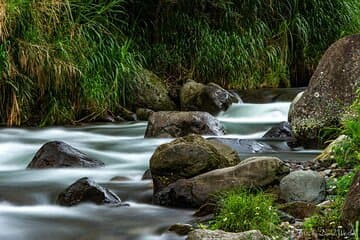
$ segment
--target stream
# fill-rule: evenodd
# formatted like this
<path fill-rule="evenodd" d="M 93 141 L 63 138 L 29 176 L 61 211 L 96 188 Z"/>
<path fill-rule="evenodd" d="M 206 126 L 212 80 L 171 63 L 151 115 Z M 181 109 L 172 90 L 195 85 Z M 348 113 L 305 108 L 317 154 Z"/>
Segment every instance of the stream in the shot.
<path fill-rule="evenodd" d="M 20 128 L 0 128 L 0 240 L 37 240 L 41 239 L 62 240 L 72 239 L 85 240 L 134 240 L 185 239 L 165 231 L 173 223 L 191 221 L 193 210 L 160 207 L 151 204 L 152 190 L 151 181 L 141 181 L 142 174 L 149 166 L 149 160 L 156 147 L 173 139 L 143 139 L 147 122 L 129 122 L 116 124 L 97 124 L 78 127 Z M 225 112 L 220 114 L 218 118 L 225 126 L 227 133 L 224 138 L 255 139 L 261 138 L 268 129 L 282 121 L 286 121 L 290 102 L 296 92 L 289 90 L 291 96 L 284 100 L 267 103 L 254 103 L 234 104 Z M 54 140 L 64 141 L 92 157 L 103 161 L 107 167 L 95 169 L 63 169 L 29 170 L 25 169 L 37 150 L 45 143 Z M 130 207 L 113 207 L 99 206 L 92 204 L 83 204 L 73 207 L 61 207 L 54 204 L 58 194 L 78 179 L 86 176 L 92 178 L 100 184 L 114 191 L 124 202 L 129 203 Z M 268 153 L 268 155 L 275 155 L 286 161 L 306 161 L 318 154 L 319 150 L 300 150 L 284 152 Z M 125 181 L 110 181 L 115 176 L 126 177 Z M 241 159 L 253 155 L 252 153 L 240 153 Z"/>

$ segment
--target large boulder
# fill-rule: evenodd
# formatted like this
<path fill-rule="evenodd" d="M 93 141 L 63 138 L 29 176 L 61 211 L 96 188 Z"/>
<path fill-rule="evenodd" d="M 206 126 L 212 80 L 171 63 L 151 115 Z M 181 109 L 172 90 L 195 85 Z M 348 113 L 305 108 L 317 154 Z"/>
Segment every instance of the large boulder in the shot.
<path fill-rule="evenodd" d="M 181 179 L 169 185 L 154 196 L 154 202 L 158 204 L 167 206 L 190 207 L 198 207 L 212 200 L 212 196 L 218 192 L 225 191 L 235 188 L 241 187 L 248 188 L 259 188 L 266 187 L 270 185 L 278 183 L 290 170 L 283 161 L 275 157 L 252 157 L 241 162 L 236 166 L 214 170 L 189 179 Z"/>
<path fill-rule="evenodd" d="M 185 137 L 179 138 L 171 142 L 159 146 L 155 151 L 150 160 L 150 168 L 154 185 L 154 193 L 156 193 L 171 183 L 183 178 L 190 178 L 209 171 L 216 169 L 235 165 L 239 163 L 240 159 L 237 153 L 229 147 L 218 142 L 207 140 L 200 136 L 191 134 Z"/>
<path fill-rule="evenodd" d="M 197 229 L 193 231 L 191 231 L 188 235 L 187 240 L 214 240 L 218 239 L 225 240 L 270 240 L 270 238 L 262 234 L 260 231 L 256 230 L 252 230 L 244 232 L 237 233 L 227 232 L 220 230 L 213 230 L 201 229 Z"/>
<path fill-rule="evenodd" d="M 58 204 L 64 206 L 71 206 L 86 202 L 90 202 L 94 203 L 98 205 L 106 204 L 115 205 L 120 205 L 121 201 L 119 197 L 111 191 L 99 185 L 95 182 L 86 177 L 80 179 L 67 188 L 66 190 L 59 194 L 57 201 Z"/>
<path fill-rule="evenodd" d="M 207 135 L 224 135 L 225 131 L 223 125 L 213 116 L 206 112 L 173 112 L 163 111 L 153 113 L 149 118 L 149 120 L 145 135 L 145 137 L 182 137 L 192 133 L 196 134 Z"/>
<path fill-rule="evenodd" d="M 347 107 L 354 101 L 356 91 L 360 86 L 360 34 L 348 36 L 343 38 L 331 45 L 322 58 L 317 68 L 310 81 L 308 88 L 297 102 L 293 106 L 289 116 L 293 131 L 295 137 L 299 143 L 306 147 L 313 148 L 319 147 L 322 143 L 319 138 L 319 132 L 323 129 L 330 127 L 334 127 L 338 126 L 342 116 Z"/>
<path fill-rule="evenodd" d="M 143 70 L 134 80 L 134 85 L 132 89 L 132 96 L 137 96 L 132 99 L 128 99 L 133 105 L 133 109 L 140 108 L 146 108 L 151 109 L 155 111 L 168 110 L 176 110 L 177 108 L 174 102 L 170 99 L 168 90 L 165 82 L 152 72 L 147 70 Z"/>
<path fill-rule="evenodd" d="M 350 228 L 356 224 L 354 223 L 360 219 L 360 172 L 357 172 L 352 182 L 344 203 L 341 214 L 341 221 L 342 225 L 348 229 L 352 229 Z"/>
<path fill-rule="evenodd" d="M 292 172 L 281 180 L 280 184 L 281 196 L 285 201 L 290 202 L 296 201 L 303 202 L 315 203 L 315 204 L 319 203 L 325 199 L 326 187 L 326 182 L 324 177 L 317 172 L 309 170 L 305 171 L 301 170 Z"/>
<path fill-rule="evenodd" d="M 210 83 L 206 85 L 193 81 L 189 81 L 184 84 L 180 91 L 180 98 L 181 110 L 186 111 L 203 111 L 208 112 L 214 115 L 218 114 L 219 112 L 227 110 L 230 105 L 239 101 L 236 95 L 222 88 L 218 85 L 214 83 Z"/>
<path fill-rule="evenodd" d="M 89 168 L 100 167 L 104 166 L 104 163 L 98 160 L 93 159 L 89 157 L 85 154 L 81 152 L 77 149 L 63 142 L 59 141 L 53 141 L 45 144 L 39 149 L 27 167 L 28 169 L 57 168 L 67 168 L 71 167 L 78 168 Z"/>

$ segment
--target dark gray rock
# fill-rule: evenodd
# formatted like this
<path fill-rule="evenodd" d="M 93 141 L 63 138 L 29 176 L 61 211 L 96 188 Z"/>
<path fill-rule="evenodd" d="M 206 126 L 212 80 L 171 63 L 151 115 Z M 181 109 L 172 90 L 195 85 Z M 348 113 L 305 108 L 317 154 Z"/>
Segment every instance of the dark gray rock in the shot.
<path fill-rule="evenodd" d="M 151 170 L 149 169 L 147 169 L 142 176 L 141 180 L 151 180 L 152 178 Z"/>
<path fill-rule="evenodd" d="M 280 184 L 281 196 L 285 201 L 290 202 L 298 201 L 300 202 L 319 203 L 325 199 L 326 189 L 326 182 L 324 177 L 317 172 L 309 170 L 305 171 L 299 170 L 301 171 L 296 171 L 292 172 L 281 180 Z"/>
<path fill-rule="evenodd" d="M 282 122 L 275 126 L 273 127 L 268 131 L 264 134 L 263 138 L 267 138 L 284 139 L 292 139 L 293 137 L 291 127 L 289 123 L 287 122 Z"/>
<path fill-rule="evenodd" d="M 63 142 L 59 141 L 53 141 L 45 144 L 39 149 L 32 160 L 27 167 L 28 169 L 59 168 L 71 168 L 69 167 L 78 168 L 89 168 L 100 167 L 104 166 L 104 163 L 98 160 L 92 159 L 85 154 L 81 152 L 77 149 Z"/>
<path fill-rule="evenodd" d="M 216 135 L 214 136 L 224 135 L 225 131 L 223 125 L 213 116 L 206 112 L 170 112 L 164 111 L 162 112 L 154 112 L 149 118 L 149 120 L 145 135 L 145 137 L 162 137 L 166 138 L 171 137 L 182 137 L 191 134 L 191 133 L 205 135 Z"/>
<path fill-rule="evenodd" d="M 58 204 L 64 206 L 71 206 L 86 202 L 90 202 L 94 203 L 98 205 L 106 204 L 115 205 L 120 205 L 121 201 L 119 197 L 111 191 L 99 185 L 95 182 L 86 177 L 80 179 L 67 188 L 65 191 L 59 194 L 57 201 Z"/>

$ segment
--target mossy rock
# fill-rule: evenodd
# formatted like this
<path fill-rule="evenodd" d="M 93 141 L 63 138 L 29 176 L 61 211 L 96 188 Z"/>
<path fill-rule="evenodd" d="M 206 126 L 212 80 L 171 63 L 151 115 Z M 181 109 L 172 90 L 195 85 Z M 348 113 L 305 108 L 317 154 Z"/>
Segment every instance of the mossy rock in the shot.
<path fill-rule="evenodd" d="M 168 90 L 164 81 L 155 74 L 147 70 L 143 70 L 143 72 L 139 74 L 136 78 L 134 82 L 134 86 L 132 90 L 132 96 L 137 96 L 133 99 L 129 99 L 130 103 L 131 101 L 134 109 L 139 108 L 145 108 L 150 109 L 155 111 L 168 110 L 176 110 L 177 108 L 174 102 L 170 99 Z"/>
<path fill-rule="evenodd" d="M 212 170 L 235 165 L 240 162 L 240 158 L 236 152 L 226 145 L 213 141 L 209 141 L 198 135 L 191 134 L 185 137 L 179 138 L 169 143 L 160 145 L 155 151 L 150 160 L 150 168 L 154 183 L 154 193 L 158 192 L 158 191 L 179 179 L 187 179 Z"/>
<path fill-rule="evenodd" d="M 337 127 L 347 107 L 351 105 L 354 100 L 356 95 L 356 91 L 360 86 L 360 69 L 359 65 L 360 59 L 360 34 L 348 36 L 343 38 L 331 45 L 322 58 L 317 68 L 310 81 L 308 88 L 297 102 L 293 104 L 289 117 L 294 135 L 298 142 L 302 145 L 309 148 L 317 148 L 322 147 L 324 139 L 319 138 L 320 134 L 323 129 Z"/>

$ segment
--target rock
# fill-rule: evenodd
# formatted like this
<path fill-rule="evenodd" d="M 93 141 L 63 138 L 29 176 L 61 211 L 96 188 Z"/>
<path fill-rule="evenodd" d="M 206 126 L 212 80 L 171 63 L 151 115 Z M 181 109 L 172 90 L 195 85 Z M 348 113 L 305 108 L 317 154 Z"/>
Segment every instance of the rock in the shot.
<path fill-rule="evenodd" d="M 45 144 L 39 149 L 27 167 L 28 169 L 45 168 L 67 168 L 71 167 L 78 168 L 87 168 L 100 167 L 104 166 L 104 163 L 98 160 L 92 159 L 85 154 L 81 152 L 77 149 L 63 142 L 59 141 L 53 141 Z"/>
<path fill-rule="evenodd" d="M 133 105 L 133 109 L 140 108 L 146 108 L 151 109 L 155 111 L 170 110 L 176 110 L 177 108 L 174 102 L 170 99 L 168 90 L 165 83 L 156 75 L 150 71 L 145 70 L 137 76 L 134 81 L 134 85 L 132 89 L 132 96 L 136 96 L 136 98 L 128 99 Z"/>
<path fill-rule="evenodd" d="M 281 222 L 287 222 L 291 224 L 295 223 L 296 221 L 296 219 L 291 215 L 283 211 L 279 210 L 278 213 Z"/>
<path fill-rule="evenodd" d="M 240 153 L 263 153 L 274 152 L 274 149 L 268 144 L 264 142 L 260 142 L 255 140 L 249 139 L 243 139 L 223 138 L 209 138 L 210 140 L 220 142 L 229 146 L 237 152 Z"/>
<path fill-rule="evenodd" d="M 326 182 L 324 177 L 317 172 L 309 170 L 305 171 L 299 170 L 301 171 L 296 171 L 292 172 L 281 180 L 280 184 L 281 196 L 285 201 L 290 202 L 295 201 L 315 203 L 315 204 L 319 203 L 325 199 L 326 187 Z"/>
<path fill-rule="evenodd" d="M 142 176 L 141 180 L 151 180 L 152 178 L 151 170 L 149 169 L 147 169 Z"/>
<path fill-rule="evenodd" d="M 225 131 L 223 125 L 214 117 L 208 113 L 204 112 L 168 112 L 165 111 L 161 112 L 154 112 L 149 118 L 149 122 L 146 130 L 145 137 L 182 137 L 192 133 L 204 135 L 224 135 Z"/>
<path fill-rule="evenodd" d="M 304 146 L 310 148 L 316 148 L 322 145 L 323 142 L 319 140 L 319 132 L 323 129 L 337 127 L 347 107 L 351 105 L 354 100 L 356 95 L 356 91 L 360 86 L 360 69 L 359 65 L 360 59 L 360 33 L 342 38 L 330 46 L 330 48 L 326 51 L 310 81 L 308 88 L 299 100 L 294 104 L 289 116 L 294 135 L 298 142 Z"/>
<path fill-rule="evenodd" d="M 315 204 L 306 202 L 291 202 L 282 205 L 278 207 L 279 209 L 280 210 L 285 212 L 298 219 L 304 219 L 309 217 L 313 215 L 318 212 L 318 209 Z"/>
<path fill-rule="evenodd" d="M 282 178 L 284 176 L 289 173 L 289 168 L 279 159 L 275 157 L 252 157 L 241 162 L 236 166 L 218 169 L 205 173 L 189 179 L 181 179 L 169 185 L 154 196 L 154 202 L 158 204 L 167 206 L 190 207 L 198 207 L 205 203 L 210 202 L 213 195 L 219 192 L 241 187 L 250 188 L 262 188 L 279 182 Z"/>
<path fill-rule="evenodd" d="M 124 107 L 120 106 L 118 106 L 119 117 L 126 120 L 127 121 L 137 121 L 137 117 L 135 113 L 129 110 Z"/>
<path fill-rule="evenodd" d="M 263 137 L 264 138 L 268 138 L 273 139 L 271 138 L 280 139 L 286 139 L 293 138 L 293 137 L 290 124 L 287 122 L 282 122 L 275 126 L 271 128 L 271 129 L 267 131 Z"/>
<path fill-rule="evenodd" d="M 64 206 L 71 206 L 86 202 L 92 202 L 98 205 L 105 204 L 116 205 L 120 205 L 121 201 L 119 197 L 111 191 L 99 185 L 95 182 L 86 177 L 85 177 L 78 180 L 66 189 L 66 190 L 59 194 L 57 201 L 58 204 Z"/>
<path fill-rule="evenodd" d="M 130 181 L 131 179 L 127 177 L 123 176 L 116 176 L 112 178 L 111 177 L 110 181 Z"/>
<path fill-rule="evenodd" d="M 150 109 L 140 108 L 139 107 L 136 111 L 137 118 L 140 120 L 144 121 L 148 121 L 148 120 L 150 116 L 154 111 Z"/>
<path fill-rule="evenodd" d="M 194 230 L 193 226 L 189 224 L 182 224 L 176 223 L 178 224 L 175 224 L 169 227 L 168 231 L 173 232 L 174 232 L 179 235 L 186 235 L 190 232 Z"/>
<path fill-rule="evenodd" d="M 198 217 L 203 217 L 208 215 L 213 214 L 215 213 L 218 206 L 216 204 L 212 203 L 207 203 L 201 206 L 200 207 L 193 215 L 193 216 Z"/>
<path fill-rule="evenodd" d="M 204 111 L 214 115 L 218 114 L 219 112 L 227 110 L 230 105 L 239 101 L 236 95 L 222 88 L 218 85 L 214 83 L 210 83 L 206 85 L 201 84 L 194 81 L 189 81 L 184 84 L 180 91 L 180 96 L 181 110 L 186 111 Z"/>
<path fill-rule="evenodd" d="M 349 190 L 346 196 L 344 204 L 341 213 L 341 221 L 342 225 L 348 229 L 350 229 L 354 225 L 356 221 L 360 219 L 360 172 L 358 171 L 353 179 Z"/>
<path fill-rule="evenodd" d="M 240 162 L 240 159 L 236 152 L 229 147 L 220 143 L 216 143 L 209 141 L 198 135 L 192 135 L 194 134 L 179 138 L 169 143 L 160 145 L 155 151 L 150 160 L 150 168 L 154 184 L 154 193 L 156 193 L 163 188 L 179 179 L 186 178 L 190 178 L 198 175 L 218 168 L 232 166 Z"/>
<path fill-rule="evenodd" d="M 187 240 L 215 240 L 219 239 L 224 240 L 270 240 L 270 238 L 264 235 L 259 231 L 257 230 L 253 230 L 239 233 L 235 233 L 225 232 L 221 230 L 216 230 L 196 229 L 188 234 Z"/>

